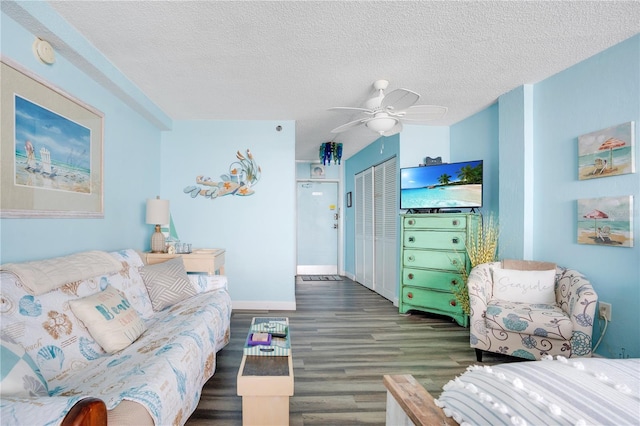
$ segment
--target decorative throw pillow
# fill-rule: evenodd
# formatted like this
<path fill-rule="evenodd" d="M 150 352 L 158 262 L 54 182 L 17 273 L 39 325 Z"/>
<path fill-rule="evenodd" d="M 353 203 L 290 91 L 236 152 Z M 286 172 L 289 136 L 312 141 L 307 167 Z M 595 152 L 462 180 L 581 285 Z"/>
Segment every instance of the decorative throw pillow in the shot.
<path fill-rule="evenodd" d="M 82 322 L 96 342 L 108 353 L 116 352 L 125 348 L 135 341 L 146 329 L 146 325 L 124 295 L 109 284 L 104 291 L 79 299 L 69 301 L 71 309 L 77 318 Z"/>
<path fill-rule="evenodd" d="M 555 270 L 537 271 L 528 271 L 504 269 L 499 269 L 495 268 L 493 272 L 493 297 L 499 299 L 514 302 L 521 302 L 535 304 L 556 304 L 555 291 Z"/>
<path fill-rule="evenodd" d="M 151 265 L 147 265 L 141 268 L 141 274 L 145 285 L 149 294 L 154 311 L 160 311 L 176 303 L 192 296 L 196 294 L 196 290 L 190 281 L 185 270 L 183 261 L 181 257 L 176 257 L 164 262 Z"/>
<path fill-rule="evenodd" d="M 0 396 L 24 397 L 49 396 L 47 383 L 42 375 L 38 366 L 19 344 L 16 343 L 8 336 L 3 333 L 0 337 Z"/>

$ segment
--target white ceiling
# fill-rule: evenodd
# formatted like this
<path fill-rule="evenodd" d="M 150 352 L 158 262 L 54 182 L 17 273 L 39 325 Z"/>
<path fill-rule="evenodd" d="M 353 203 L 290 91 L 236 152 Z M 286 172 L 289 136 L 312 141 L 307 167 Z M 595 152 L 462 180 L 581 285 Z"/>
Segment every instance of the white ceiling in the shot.
<path fill-rule="evenodd" d="M 420 103 L 449 106 L 448 116 L 432 125 L 451 125 L 489 106 L 502 94 L 524 84 L 538 82 L 640 32 L 640 2 L 512 1 L 270 1 L 49 1 L 53 8 L 82 34 L 172 119 L 243 120 L 296 120 L 296 160 L 317 160 L 318 144 L 330 140 L 344 143 L 345 158 L 350 156 L 378 137 L 364 128 L 333 136 L 330 130 L 356 117 L 326 110 L 333 106 L 360 106 L 372 93 L 372 81 L 383 78 L 390 81 L 389 90 L 401 87 L 421 93 Z"/>

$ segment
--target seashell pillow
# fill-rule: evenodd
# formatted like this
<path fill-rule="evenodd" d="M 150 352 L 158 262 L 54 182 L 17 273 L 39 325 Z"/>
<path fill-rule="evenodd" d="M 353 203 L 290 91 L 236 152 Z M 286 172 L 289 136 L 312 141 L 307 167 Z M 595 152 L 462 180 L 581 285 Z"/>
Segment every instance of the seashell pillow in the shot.
<path fill-rule="evenodd" d="M 109 284 L 104 291 L 79 299 L 68 301 L 71 309 L 76 317 L 81 321 L 98 344 L 108 353 L 113 353 L 124 349 L 136 340 L 146 329 L 146 325 L 124 295 Z"/>
<path fill-rule="evenodd" d="M 8 335 L 2 334 L 0 337 L 0 357 L 2 361 L 0 371 L 0 396 L 22 397 L 49 396 L 47 383 L 36 364 L 20 345 L 13 341 Z"/>

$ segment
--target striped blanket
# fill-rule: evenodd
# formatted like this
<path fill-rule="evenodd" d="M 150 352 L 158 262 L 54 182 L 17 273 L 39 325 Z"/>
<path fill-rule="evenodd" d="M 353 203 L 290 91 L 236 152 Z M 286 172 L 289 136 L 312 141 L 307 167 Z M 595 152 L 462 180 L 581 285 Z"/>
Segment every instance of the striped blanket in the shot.
<path fill-rule="evenodd" d="M 638 425 L 640 420 L 640 359 L 612 359 L 594 358 L 572 359 L 548 357 L 539 361 L 512 363 L 495 366 L 472 366 L 463 374 L 445 385 L 443 393 L 435 402 L 446 414 L 462 425 L 570 425 L 574 426 L 599 425 Z"/>

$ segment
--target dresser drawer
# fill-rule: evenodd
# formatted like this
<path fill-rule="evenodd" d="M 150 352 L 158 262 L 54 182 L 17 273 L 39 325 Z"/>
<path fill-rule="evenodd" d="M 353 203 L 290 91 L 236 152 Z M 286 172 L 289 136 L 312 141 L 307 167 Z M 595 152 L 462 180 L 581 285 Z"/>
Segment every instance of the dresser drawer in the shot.
<path fill-rule="evenodd" d="M 445 312 L 456 313 L 460 314 L 463 313 L 462 307 L 457 301 L 454 295 L 451 293 L 435 291 L 424 289 L 408 287 L 404 287 L 402 297 L 403 303 L 415 306 L 421 306 L 438 310 Z"/>
<path fill-rule="evenodd" d="M 403 225 L 405 229 L 417 229 L 421 228 L 432 229 L 455 229 L 466 230 L 467 216 L 447 215 L 433 215 L 435 216 L 423 217 L 404 217 Z"/>
<path fill-rule="evenodd" d="M 424 268 L 458 272 L 461 265 L 464 265 L 466 256 L 464 252 L 442 251 L 430 251 L 405 249 L 403 252 L 403 266 L 411 268 Z"/>
<path fill-rule="evenodd" d="M 453 291 L 455 288 L 464 284 L 463 278 L 460 274 L 452 272 L 441 272 L 439 271 L 403 268 L 402 284 L 406 286 L 410 286 L 448 291 Z"/>
<path fill-rule="evenodd" d="M 403 245 L 406 247 L 432 249 L 459 250 L 464 253 L 465 251 L 466 233 L 463 231 L 437 231 L 415 230 L 406 230 L 404 233 Z"/>

